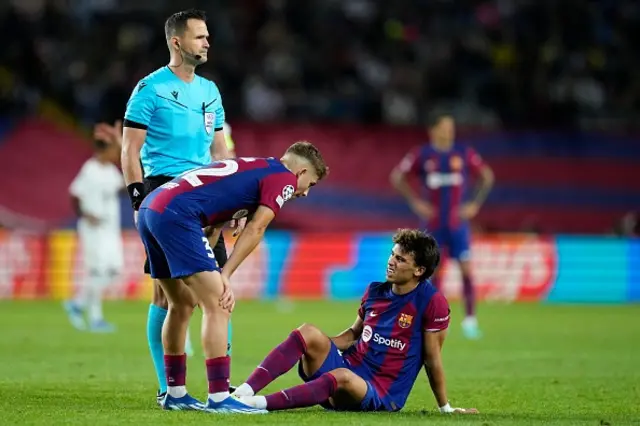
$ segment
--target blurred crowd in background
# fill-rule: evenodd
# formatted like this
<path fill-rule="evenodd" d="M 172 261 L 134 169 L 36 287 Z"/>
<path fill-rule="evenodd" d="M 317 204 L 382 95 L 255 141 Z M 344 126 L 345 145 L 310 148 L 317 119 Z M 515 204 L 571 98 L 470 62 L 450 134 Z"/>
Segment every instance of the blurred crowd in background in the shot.
<path fill-rule="evenodd" d="M 211 48 L 210 61 L 199 72 L 215 80 L 221 88 L 228 117 L 258 121 L 353 121 L 369 123 L 419 124 L 427 110 L 444 106 L 455 112 L 459 123 L 492 128 L 547 127 L 624 130 L 637 127 L 640 104 L 640 3 L 636 0 L 396 0 L 188 0 L 180 2 L 179 8 L 198 7 L 208 12 Z M 137 80 L 169 60 L 162 23 L 178 7 L 168 0 L 12 0 L 0 7 L 0 32 L 5 43 L 0 52 L 0 114 L 29 112 L 44 98 L 52 98 L 87 124 L 122 117 L 126 101 Z"/>

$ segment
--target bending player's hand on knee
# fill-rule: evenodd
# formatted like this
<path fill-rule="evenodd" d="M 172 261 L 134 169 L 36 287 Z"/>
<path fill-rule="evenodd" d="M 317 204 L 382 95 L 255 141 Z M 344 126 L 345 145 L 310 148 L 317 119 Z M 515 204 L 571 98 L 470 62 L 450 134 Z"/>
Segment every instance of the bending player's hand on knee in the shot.
<path fill-rule="evenodd" d="M 235 304 L 235 299 L 230 283 L 229 278 L 222 274 L 223 289 L 223 293 L 219 299 L 219 303 L 222 308 L 231 312 L 233 311 Z"/>

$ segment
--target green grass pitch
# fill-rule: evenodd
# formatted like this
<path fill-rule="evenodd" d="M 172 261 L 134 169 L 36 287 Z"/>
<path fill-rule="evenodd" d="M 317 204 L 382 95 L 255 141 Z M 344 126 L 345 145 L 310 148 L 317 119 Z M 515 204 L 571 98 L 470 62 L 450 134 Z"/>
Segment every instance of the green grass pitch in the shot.
<path fill-rule="evenodd" d="M 119 331 L 111 336 L 77 332 L 71 328 L 58 302 L 1 302 L 0 307 L 0 409 L 2 425 L 116 425 L 253 424 L 322 425 L 445 424 L 500 425 L 550 424 L 619 425 L 640 424 L 640 306 L 565 306 L 530 304 L 482 304 L 478 314 L 486 336 L 479 341 L 466 341 L 459 335 L 460 305 L 453 305 L 453 320 L 444 350 L 449 396 L 454 406 L 477 407 L 482 413 L 477 416 L 443 416 L 436 412 L 436 405 L 424 375 L 420 376 L 403 411 L 393 414 L 382 413 L 360 414 L 330 413 L 317 408 L 257 416 L 226 416 L 222 418 L 203 413 L 164 412 L 155 405 L 156 384 L 146 345 L 145 330 L 147 304 L 140 302 L 110 302 L 105 307 L 106 316 L 117 324 Z M 329 333 L 335 333 L 350 325 L 356 314 L 358 302 L 292 302 L 288 303 L 240 301 L 234 316 L 234 349 L 232 365 L 232 383 L 240 383 L 269 351 L 294 328 L 304 322 L 316 324 Z M 200 351 L 189 361 L 188 382 L 190 392 L 197 397 L 205 397 L 206 385 L 203 359 Z M 294 371 L 269 386 L 270 391 L 300 383 Z M 196 341 L 198 327 L 194 323 L 191 332 Z"/>

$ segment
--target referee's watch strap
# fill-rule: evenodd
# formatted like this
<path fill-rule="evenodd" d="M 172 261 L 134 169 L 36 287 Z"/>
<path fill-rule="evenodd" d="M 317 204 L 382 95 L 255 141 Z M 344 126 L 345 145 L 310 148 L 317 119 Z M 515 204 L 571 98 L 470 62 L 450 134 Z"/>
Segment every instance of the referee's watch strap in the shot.
<path fill-rule="evenodd" d="M 145 196 L 145 188 L 143 182 L 135 182 L 128 185 L 127 189 L 131 203 L 133 209 L 137 211 L 139 208 Z"/>

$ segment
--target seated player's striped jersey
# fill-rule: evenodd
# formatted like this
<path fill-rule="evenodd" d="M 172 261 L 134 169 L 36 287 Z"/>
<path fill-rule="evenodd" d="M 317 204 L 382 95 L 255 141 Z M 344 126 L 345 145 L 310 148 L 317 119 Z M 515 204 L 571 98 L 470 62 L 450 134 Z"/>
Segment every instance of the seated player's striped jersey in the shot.
<path fill-rule="evenodd" d="M 210 165 L 189 171 L 156 189 L 144 199 L 141 208 L 147 208 L 160 213 L 170 212 L 186 219 L 198 219 L 203 226 L 220 224 L 230 220 L 244 217 L 256 211 L 259 205 L 263 205 L 278 213 L 286 201 L 292 197 L 297 187 L 297 177 L 284 166 L 280 161 L 273 158 L 237 158 L 232 160 L 217 161 Z"/>
<path fill-rule="evenodd" d="M 369 381 L 389 410 L 397 411 L 403 407 L 419 373 L 424 364 L 424 333 L 441 331 L 448 327 L 450 310 L 447 300 L 430 282 L 425 280 L 419 284 L 417 288 L 405 295 L 397 295 L 393 293 L 391 284 L 377 282 L 371 283 L 362 299 L 358 314 L 365 324 L 359 340 L 345 352 L 344 357 L 353 371 L 363 378 Z"/>
<path fill-rule="evenodd" d="M 467 192 L 470 177 L 477 177 L 484 166 L 484 162 L 478 153 L 472 148 L 454 144 L 448 152 L 439 151 L 430 145 L 424 145 L 415 149 L 406 155 L 398 167 L 402 172 L 412 174 L 418 177 L 423 187 L 425 197 L 435 208 L 436 214 L 426 225 L 426 229 L 433 230 L 443 228 L 456 228 L 463 223 L 460 219 L 459 212 Z"/>

